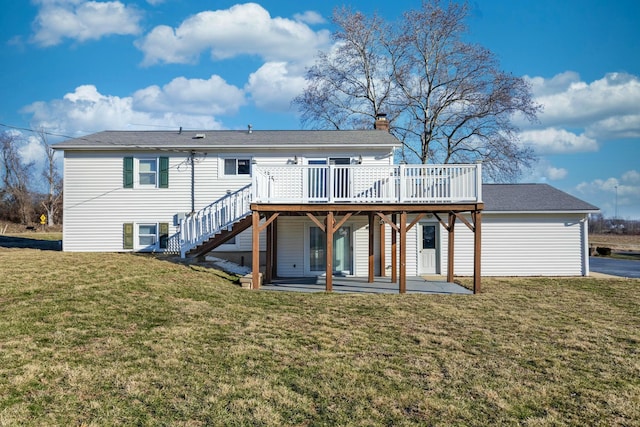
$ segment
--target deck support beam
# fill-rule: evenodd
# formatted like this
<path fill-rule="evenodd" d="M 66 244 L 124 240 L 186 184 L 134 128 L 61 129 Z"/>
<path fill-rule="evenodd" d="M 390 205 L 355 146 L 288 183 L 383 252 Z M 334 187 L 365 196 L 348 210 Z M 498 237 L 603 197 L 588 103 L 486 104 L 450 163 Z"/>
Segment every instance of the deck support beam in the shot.
<path fill-rule="evenodd" d="M 481 219 L 482 215 L 480 210 L 472 212 L 472 217 L 474 224 L 474 271 L 473 290 L 474 294 L 480 293 L 481 289 Z"/>
<path fill-rule="evenodd" d="M 260 236 L 260 229 L 259 225 L 260 219 L 260 213 L 254 210 L 252 213 L 252 289 L 257 290 L 260 286 L 260 252 L 259 250 L 260 246 L 259 242 Z"/>
<path fill-rule="evenodd" d="M 275 221 L 267 225 L 266 232 L 266 251 L 265 255 L 266 261 L 266 265 L 264 277 L 264 283 L 268 284 L 272 282 L 272 277 L 274 261 L 274 230 Z"/>
<path fill-rule="evenodd" d="M 454 264 L 455 227 L 455 223 L 456 217 L 453 213 L 449 213 L 448 229 L 448 253 L 447 282 L 453 282 L 454 274 Z"/>
<path fill-rule="evenodd" d="M 398 262 L 397 257 L 397 236 L 398 232 L 397 225 L 397 214 L 393 213 L 391 217 L 391 221 L 396 226 L 391 228 L 391 259 L 392 263 L 391 274 L 391 282 L 394 283 L 398 282 L 397 267 Z"/>
<path fill-rule="evenodd" d="M 399 224 L 400 232 L 400 272 L 399 289 L 399 293 L 403 294 L 406 293 L 406 266 L 407 244 L 407 240 L 406 236 L 407 230 L 407 211 L 400 212 L 400 226 Z"/>
<path fill-rule="evenodd" d="M 374 283 L 374 272 L 375 267 L 374 263 L 375 259 L 374 254 L 375 244 L 374 239 L 375 225 L 375 221 L 376 215 L 372 212 L 368 212 L 368 232 L 369 230 L 368 237 L 369 237 L 368 242 L 368 283 Z"/>
<path fill-rule="evenodd" d="M 334 213 L 331 211 L 327 212 L 325 228 L 326 232 L 326 263 L 325 261 L 326 269 L 326 292 L 332 292 L 333 266 L 333 247 L 334 221 Z"/>
<path fill-rule="evenodd" d="M 379 268 L 381 277 L 386 277 L 386 236 L 385 225 L 384 221 L 380 221 L 379 232 L 380 237 L 379 238 Z"/>

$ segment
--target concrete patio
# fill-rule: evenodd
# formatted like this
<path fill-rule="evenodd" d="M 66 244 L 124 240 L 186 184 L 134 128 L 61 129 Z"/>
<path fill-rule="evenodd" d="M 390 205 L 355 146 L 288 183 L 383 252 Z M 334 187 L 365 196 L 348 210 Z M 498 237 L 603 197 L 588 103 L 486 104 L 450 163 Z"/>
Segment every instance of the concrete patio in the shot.
<path fill-rule="evenodd" d="M 397 283 L 392 283 L 389 277 L 376 277 L 374 283 L 368 283 L 367 277 L 349 277 L 333 276 L 333 292 L 340 293 L 378 293 L 399 294 L 399 287 Z M 445 277 L 407 277 L 407 293 L 412 294 L 473 294 L 472 291 L 454 283 L 447 282 Z M 307 277 L 303 278 L 282 278 L 274 279 L 271 284 L 264 285 L 259 289 L 267 291 L 314 292 L 325 292 L 325 277 Z"/>

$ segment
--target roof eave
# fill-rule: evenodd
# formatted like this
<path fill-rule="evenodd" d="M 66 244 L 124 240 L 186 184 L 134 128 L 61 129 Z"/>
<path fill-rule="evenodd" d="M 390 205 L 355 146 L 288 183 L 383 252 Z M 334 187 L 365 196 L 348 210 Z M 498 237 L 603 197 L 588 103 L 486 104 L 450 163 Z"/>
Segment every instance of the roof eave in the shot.
<path fill-rule="evenodd" d="M 518 211 L 512 210 L 484 210 L 483 213 L 486 214 L 552 214 L 550 213 L 559 214 L 585 214 L 596 213 L 600 212 L 600 209 L 590 209 L 568 210 L 519 210 Z"/>

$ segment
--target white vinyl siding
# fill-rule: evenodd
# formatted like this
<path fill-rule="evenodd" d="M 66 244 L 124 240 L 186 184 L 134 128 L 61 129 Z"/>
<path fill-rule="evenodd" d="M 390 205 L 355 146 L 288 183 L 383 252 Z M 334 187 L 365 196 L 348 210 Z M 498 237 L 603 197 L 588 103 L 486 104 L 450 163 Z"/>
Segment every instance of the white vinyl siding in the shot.
<path fill-rule="evenodd" d="M 304 277 L 305 254 L 306 252 L 304 246 L 305 242 L 304 235 L 306 229 L 305 223 L 311 222 L 303 218 L 285 217 L 278 217 L 278 224 L 277 247 L 278 252 L 277 257 L 278 262 L 277 271 L 278 275 L 282 277 Z"/>
<path fill-rule="evenodd" d="M 482 276 L 580 276 L 585 274 L 585 248 L 582 222 L 585 218 L 584 214 L 487 214 L 482 215 Z M 473 275 L 473 235 L 464 224 L 457 222 L 455 236 L 455 275 Z"/>
<path fill-rule="evenodd" d="M 123 154 L 107 152 L 99 153 L 85 153 L 65 152 L 64 165 L 64 210 L 63 247 L 64 251 L 110 252 L 123 250 L 123 240 L 122 227 L 123 223 L 147 224 L 170 223 L 169 235 L 176 232 L 173 222 L 173 216 L 177 213 L 190 211 L 190 174 L 188 170 L 180 171 L 177 166 L 184 161 L 184 157 L 169 157 L 171 181 L 171 189 L 161 189 L 155 187 L 127 189 L 122 186 L 123 166 Z M 128 152 L 126 156 L 137 156 Z"/>

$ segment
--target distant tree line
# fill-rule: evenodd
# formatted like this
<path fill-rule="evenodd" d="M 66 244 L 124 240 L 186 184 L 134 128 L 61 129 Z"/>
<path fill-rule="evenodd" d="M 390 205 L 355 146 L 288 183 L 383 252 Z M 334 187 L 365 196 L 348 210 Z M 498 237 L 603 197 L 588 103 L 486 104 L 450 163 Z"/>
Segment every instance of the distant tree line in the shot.
<path fill-rule="evenodd" d="M 46 132 L 39 130 L 34 134 L 44 151 L 43 167 L 37 169 L 35 161 L 26 161 L 20 153 L 29 141 L 20 133 L 8 131 L 0 133 L 0 220 L 27 225 L 40 222 L 41 215 L 46 215 L 46 224 L 51 226 L 62 222 L 62 179 L 55 160 L 55 152 L 49 143 Z"/>
<path fill-rule="evenodd" d="M 589 233 L 594 234 L 613 234 L 636 235 L 640 235 L 640 220 L 634 220 L 614 218 L 606 218 L 601 214 L 596 214 L 591 216 L 589 223 Z"/>

